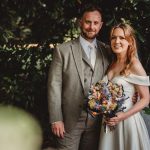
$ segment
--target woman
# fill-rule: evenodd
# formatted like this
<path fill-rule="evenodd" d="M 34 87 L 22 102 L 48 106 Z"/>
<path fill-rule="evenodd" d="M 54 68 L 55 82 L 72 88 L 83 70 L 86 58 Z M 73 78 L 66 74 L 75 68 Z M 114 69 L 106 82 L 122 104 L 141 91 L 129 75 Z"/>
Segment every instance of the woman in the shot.
<path fill-rule="evenodd" d="M 140 114 L 140 112 L 143 108 L 149 104 L 149 91 L 148 86 L 150 85 L 149 78 L 146 73 L 139 60 L 136 56 L 137 52 L 136 43 L 133 30 L 131 26 L 127 24 L 120 24 L 113 27 L 110 34 L 111 46 L 113 52 L 116 58 L 115 58 L 108 71 L 107 74 L 104 78 L 106 80 L 110 80 L 115 83 L 122 84 L 125 94 L 129 97 L 126 101 L 125 99 L 124 106 L 127 108 L 122 112 L 117 113 L 116 117 L 111 118 L 105 121 L 108 126 L 117 126 L 114 130 L 107 133 L 104 132 L 104 128 L 101 129 L 100 141 L 99 150 L 150 150 L 150 141 L 146 127 L 143 119 Z M 133 104 L 132 97 L 136 90 L 137 90 L 140 96 L 140 100 L 137 101 L 136 104 Z"/>

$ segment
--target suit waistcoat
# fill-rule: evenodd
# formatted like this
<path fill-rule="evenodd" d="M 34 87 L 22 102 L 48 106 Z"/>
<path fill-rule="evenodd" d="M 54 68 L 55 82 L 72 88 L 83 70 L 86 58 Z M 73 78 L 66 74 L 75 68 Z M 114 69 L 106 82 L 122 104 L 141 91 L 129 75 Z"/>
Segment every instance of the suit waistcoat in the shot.
<path fill-rule="evenodd" d="M 86 99 L 88 96 L 88 92 L 89 92 L 92 80 L 92 77 L 94 72 L 92 68 L 91 67 L 90 61 L 87 57 L 83 49 L 82 52 L 82 60 L 83 66 L 84 80 L 84 94 Z"/>
<path fill-rule="evenodd" d="M 102 64 L 102 58 L 101 54 L 97 49 L 97 53 L 96 55 L 100 56 L 96 58 L 100 59 L 98 60 L 96 59 L 95 65 L 94 69 L 92 66 L 89 59 L 88 58 L 86 54 L 82 48 L 82 57 L 83 65 L 84 81 L 84 92 L 85 98 L 86 100 L 89 94 L 90 88 L 92 84 L 95 84 L 93 80 L 96 78 L 98 78 L 98 80 L 96 82 L 101 79 L 103 75 L 103 71 L 102 70 L 100 74 L 100 67 L 102 69 L 104 68 L 101 66 Z M 99 73 L 95 73 L 98 71 Z M 99 68 L 96 67 L 99 66 Z M 99 70 L 96 70 L 97 69 Z"/>

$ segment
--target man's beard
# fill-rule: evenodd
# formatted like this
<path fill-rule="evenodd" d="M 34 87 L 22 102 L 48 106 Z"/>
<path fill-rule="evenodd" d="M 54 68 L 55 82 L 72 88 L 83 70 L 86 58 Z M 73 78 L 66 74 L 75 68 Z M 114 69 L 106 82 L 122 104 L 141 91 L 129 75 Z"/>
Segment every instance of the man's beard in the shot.
<path fill-rule="evenodd" d="M 82 31 L 81 35 L 86 39 L 92 40 L 96 38 L 97 36 L 97 34 L 92 35 L 94 36 L 89 36 L 87 32 Z"/>

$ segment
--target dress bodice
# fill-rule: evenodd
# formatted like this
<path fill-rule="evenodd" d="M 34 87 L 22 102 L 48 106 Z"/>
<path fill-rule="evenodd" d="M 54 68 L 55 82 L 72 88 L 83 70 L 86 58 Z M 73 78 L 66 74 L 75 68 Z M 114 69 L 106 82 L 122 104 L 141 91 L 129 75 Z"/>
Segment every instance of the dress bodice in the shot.
<path fill-rule="evenodd" d="M 147 129 L 143 119 L 140 113 L 140 112 L 135 113 L 135 114 L 120 122 L 113 131 L 106 133 L 105 132 L 103 126 L 101 129 L 100 139 L 99 150 L 145 150 L 149 150 L 150 148 L 150 140 L 149 138 Z M 133 74 L 128 75 L 130 76 L 121 76 L 121 75 L 114 77 L 111 81 L 111 82 L 116 83 L 123 86 L 124 90 L 124 92 L 129 98 L 125 100 L 123 105 L 127 108 L 124 111 L 130 110 L 129 109 L 133 106 L 132 97 L 135 91 L 135 85 L 140 85 L 149 86 L 150 84 L 149 77 L 147 76 L 140 76 Z M 107 83 L 108 79 L 107 75 L 106 75 L 103 80 Z"/>
<path fill-rule="evenodd" d="M 136 89 L 135 86 L 136 85 L 141 85 L 148 86 L 150 85 L 149 76 L 140 76 L 133 74 L 129 74 L 131 75 L 125 76 L 120 75 L 115 77 L 111 80 L 111 82 L 116 83 L 123 86 L 124 93 L 128 98 L 129 96 L 128 100 L 125 101 L 124 104 L 127 108 L 126 110 L 128 110 L 133 105 L 132 98 L 134 94 Z M 105 81 L 108 81 L 108 77 L 107 74 L 104 78 Z"/>

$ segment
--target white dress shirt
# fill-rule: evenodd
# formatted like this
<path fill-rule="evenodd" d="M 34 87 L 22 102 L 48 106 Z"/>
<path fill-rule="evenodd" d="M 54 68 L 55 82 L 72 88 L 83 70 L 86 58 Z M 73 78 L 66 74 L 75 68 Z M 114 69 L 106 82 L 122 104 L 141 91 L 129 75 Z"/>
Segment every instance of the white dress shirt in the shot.
<path fill-rule="evenodd" d="M 88 58 L 89 60 L 90 58 L 91 64 L 93 67 L 94 69 L 96 58 L 97 47 L 96 38 L 91 42 L 93 43 L 91 43 L 85 39 L 80 35 L 79 40 L 83 49 L 86 54 Z"/>

